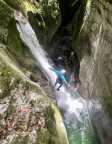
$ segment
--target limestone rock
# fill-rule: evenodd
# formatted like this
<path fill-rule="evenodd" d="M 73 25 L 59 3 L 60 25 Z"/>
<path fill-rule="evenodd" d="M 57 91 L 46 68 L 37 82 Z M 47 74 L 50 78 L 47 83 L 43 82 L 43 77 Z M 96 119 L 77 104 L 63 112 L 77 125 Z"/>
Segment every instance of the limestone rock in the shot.
<path fill-rule="evenodd" d="M 50 100 L 46 95 L 51 95 L 51 91 L 45 78 L 37 67 L 34 60 L 31 55 L 28 51 L 27 47 L 21 41 L 18 33 L 16 27 L 16 21 L 14 20 L 13 13 L 14 9 L 18 11 L 22 11 L 26 16 L 28 11 L 30 11 L 33 13 L 37 13 L 38 9 L 35 5 L 38 5 L 36 1 L 23 0 L 19 1 L 19 0 L 14 1 L 10 0 L 0 0 L 0 143 L 5 144 L 14 144 L 18 143 L 19 144 L 50 144 L 48 143 L 57 144 L 68 144 L 68 142 L 65 127 L 62 127 L 62 119 L 60 113 L 55 105 L 54 101 Z M 44 93 L 45 86 L 48 92 Z M 61 140 L 62 137 L 65 140 Z"/>
<path fill-rule="evenodd" d="M 79 39 L 76 40 L 76 42 L 74 38 L 74 47 L 80 59 L 81 68 L 80 69 L 80 75 L 82 83 L 84 88 L 82 93 L 84 97 L 90 100 L 93 104 L 93 108 L 91 111 L 91 117 L 94 119 L 93 122 L 97 129 L 100 138 L 102 143 L 106 143 L 111 144 L 112 138 L 112 126 L 111 122 L 112 118 L 112 36 L 111 38 L 112 32 L 112 17 L 111 12 L 112 8 L 112 4 L 110 1 L 104 0 L 95 0 L 90 2 L 92 4 L 87 7 L 81 30 L 79 34 Z M 95 101 L 97 104 L 97 100 L 100 105 L 101 105 L 101 108 L 98 113 L 97 109 L 96 111 L 92 110 L 97 108 L 96 107 Z"/>

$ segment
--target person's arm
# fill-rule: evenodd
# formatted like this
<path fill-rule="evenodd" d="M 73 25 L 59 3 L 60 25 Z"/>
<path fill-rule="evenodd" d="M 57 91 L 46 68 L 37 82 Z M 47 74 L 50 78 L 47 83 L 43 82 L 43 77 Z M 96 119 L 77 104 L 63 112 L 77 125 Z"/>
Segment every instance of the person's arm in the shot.
<path fill-rule="evenodd" d="M 57 75 L 58 77 L 59 73 L 55 68 L 48 68 L 51 69 L 54 73 L 55 71 L 56 76 Z"/>
<path fill-rule="evenodd" d="M 64 75 L 62 77 L 63 82 L 66 84 L 68 84 Z"/>

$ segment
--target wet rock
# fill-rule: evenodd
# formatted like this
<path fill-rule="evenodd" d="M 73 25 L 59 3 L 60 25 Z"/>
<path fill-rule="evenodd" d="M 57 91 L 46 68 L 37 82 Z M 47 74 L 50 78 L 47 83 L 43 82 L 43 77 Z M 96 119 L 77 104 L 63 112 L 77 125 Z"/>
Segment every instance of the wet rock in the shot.
<path fill-rule="evenodd" d="M 53 108 L 54 102 L 50 100 L 47 96 L 48 90 L 52 96 L 50 89 L 46 80 L 41 73 L 35 64 L 35 60 L 32 57 L 27 48 L 21 41 L 18 33 L 16 27 L 16 22 L 13 16 L 13 11 L 11 7 L 23 12 L 25 16 L 29 10 L 33 12 L 31 13 L 36 13 L 38 8 L 34 5 L 36 1 L 31 2 L 27 0 L 23 1 L 4 1 L 0 0 L 0 20 L 1 18 L 0 25 L 0 144 L 16 144 L 14 143 L 22 144 L 24 143 L 29 144 L 36 144 L 34 143 L 43 144 L 48 144 L 50 143 L 57 144 L 57 142 L 60 144 L 67 144 L 68 142 L 66 132 L 64 125 L 62 128 L 62 120 L 59 112 L 57 107 Z M 36 82 L 35 84 L 31 78 L 31 74 Z M 46 86 L 46 95 L 43 90 Z M 65 140 L 61 140 L 62 137 Z M 56 124 L 58 120 L 58 125 Z M 39 83 L 41 86 L 40 88 Z M 61 129 L 59 130 L 56 129 Z"/>
<path fill-rule="evenodd" d="M 111 75 L 112 69 L 112 65 L 111 61 L 112 55 L 112 37 L 111 39 L 112 30 L 111 32 L 112 26 L 112 20 L 111 11 L 112 5 L 110 4 L 105 0 L 99 0 L 95 1 L 88 1 L 87 8 L 87 12 L 84 17 L 81 31 L 79 35 L 79 39 L 76 40 L 74 36 L 74 48 L 77 53 L 80 60 L 80 77 L 83 84 L 85 88 L 85 90 L 83 89 L 82 95 L 89 99 L 93 99 L 101 104 L 102 108 L 98 115 L 93 116 L 92 118 L 95 117 L 97 118 L 100 113 L 104 113 L 104 116 L 99 117 L 99 122 L 95 121 L 93 123 L 98 126 L 96 126 L 97 131 L 101 131 L 99 132 L 99 136 L 100 138 L 102 143 L 106 143 L 110 144 L 112 140 L 111 133 L 112 132 L 108 130 L 108 124 L 111 128 L 111 123 L 108 121 L 111 121 L 112 117 L 112 89 L 111 91 L 112 83 L 112 78 L 111 80 L 112 74 Z M 103 129 L 105 129 L 105 133 L 106 137 L 104 139 L 103 136 L 104 136 Z M 102 124 L 99 126 L 96 124 L 98 123 Z M 104 124 L 106 121 L 106 125 Z"/>
<path fill-rule="evenodd" d="M 62 120 L 60 114 L 57 109 L 49 98 L 46 97 L 38 87 L 31 84 L 27 81 L 22 80 L 17 74 L 18 73 L 15 74 L 16 71 L 11 70 L 11 68 L 6 66 L 6 64 L 2 61 L 1 66 L 0 64 L 0 69 L 1 73 L 4 69 L 8 70 L 3 73 L 5 74 L 0 76 L 0 84 L 3 82 L 1 78 L 2 77 L 6 79 L 9 79 L 9 83 L 7 83 L 6 86 L 4 81 L 4 89 L 2 89 L 2 93 L 1 97 L 0 106 L 1 111 L 0 112 L 0 143 L 6 144 L 21 143 L 32 143 L 32 144 L 37 142 L 40 143 L 46 143 L 46 144 L 51 142 L 55 144 L 56 142 L 57 144 L 57 138 L 59 138 L 59 144 L 63 144 L 67 143 L 67 138 L 65 128 L 61 126 L 62 124 Z M 3 92 L 9 87 L 10 83 L 11 82 L 11 87 L 10 86 L 10 91 L 7 91 L 7 95 Z M 60 135 L 65 139 L 66 140 L 62 141 Z M 10 72 L 10 78 L 9 76 L 7 77 L 8 72 L 9 74 Z M 12 80 L 12 76 L 15 80 L 11 81 Z M 2 65 L 4 66 L 2 70 Z M 57 130 L 60 129 L 60 131 Z"/>

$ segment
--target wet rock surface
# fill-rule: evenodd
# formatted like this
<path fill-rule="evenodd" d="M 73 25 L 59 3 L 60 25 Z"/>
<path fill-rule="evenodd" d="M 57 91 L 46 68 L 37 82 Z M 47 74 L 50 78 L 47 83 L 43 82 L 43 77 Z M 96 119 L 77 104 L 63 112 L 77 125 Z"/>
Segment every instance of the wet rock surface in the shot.
<path fill-rule="evenodd" d="M 47 144 L 48 143 L 60 143 L 66 143 L 66 133 L 62 131 L 64 131 L 64 127 L 60 126 L 62 125 L 62 120 L 59 112 L 56 106 L 54 106 L 54 102 L 49 99 L 38 85 L 36 85 L 29 80 L 28 79 L 24 79 L 23 75 L 19 75 L 17 71 L 11 68 L 9 64 L 8 66 L 0 56 L 1 63 L 0 64 L 0 143 L 4 144 L 25 143 L 33 143 L 31 144 L 39 143 L 37 144 L 43 143 Z M 64 140 L 61 140 L 62 137 L 64 137 Z M 60 133 L 58 132 L 62 132 L 62 134 Z"/>
<path fill-rule="evenodd" d="M 38 5 L 36 1 L 35 2 L 26 0 L 24 1 L 7 1 L 0 0 L 0 59 L 0 144 L 16 144 L 14 143 L 22 144 L 24 143 L 29 144 L 37 144 L 35 143 L 42 144 L 56 143 L 63 144 L 68 143 L 65 128 L 61 126 L 63 125 L 62 119 L 60 113 L 55 105 L 54 101 L 49 99 L 47 96 L 52 96 L 53 97 L 51 88 L 49 87 L 49 83 L 37 67 L 34 59 L 30 53 L 28 49 L 22 42 L 16 28 L 16 22 L 13 15 L 14 9 L 18 11 L 22 11 L 25 16 L 29 10 L 33 13 L 37 13 L 38 9 L 36 6 Z"/>
<path fill-rule="evenodd" d="M 19 0 L 14 1 L 10 0 L 0 0 L 0 144 L 29 143 L 37 143 L 41 144 L 54 143 L 66 143 L 64 142 L 57 142 L 57 136 L 55 119 L 51 105 L 52 102 L 45 98 L 43 98 L 44 94 L 52 97 L 52 90 L 49 86 L 48 82 L 36 65 L 35 60 L 32 56 L 27 48 L 20 39 L 19 33 L 17 32 L 16 23 L 13 16 L 14 8 L 17 12 L 21 11 L 29 20 L 37 35 L 42 45 L 46 46 L 53 59 L 56 65 L 58 65 L 57 57 L 63 57 L 62 66 L 66 68 L 70 74 L 73 72 L 74 77 L 79 79 L 79 68 L 80 72 L 81 86 L 79 90 L 84 99 L 91 102 L 90 106 L 88 104 L 91 121 L 98 136 L 102 144 L 111 144 L 112 138 L 112 122 L 111 124 L 112 116 L 112 37 L 111 39 L 112 31 L 112 16 L 111 14 L 112 4 L 110 0 L 89 0 L 70 2 L 68 6 L 67 2 L 65 7 L 61 7 L 61 0 L 58 7 L 57 1 L 53 1 Z M 32 82 L 36 82 L 36 87 L 33 85 L 32 87 Z M 60 6 L 62 17 L 60 17 L 60 12 L 59 8 Z M 42 91 L 41 87 L 45 90 L 46 94 Z M 54 37 L 54 43 L 50 46 Z M 28 78 L 26 82 L 24 78 Z M 54 130 L 50 128 L 54 126 Z M 66 8 L 69 11 L 65 11 Z"/>
<path fill-rule="evenodd" d="M 99 136 L 101 140 L 101 143 L 106 143 L 110 144 L 112 140 L 111 129 L 112 125 L 110 121 L 111 121 L 112 117 L 111 104 L 112 106 L 112 90 L 111 92 L 112 84 L 112 73 L 111 75 L 112 69 L 112 65 L 111 61 L 112 55 L 112 42 L 111 44 L 112 38 L 111 39 L 112 29 L 112 21 L 111 10 L 112 6 L 110 2 L 108 1 L 99 0 L 97 1 L 91 1 L 91 5 L 90 6 L 90 1 L 88 1 L 85 16 L 83 20 L 83 23 L 81 31 L 79 35 L 79 39 L 75 41 L 75 36 L 74 39 L 74 48 L 78 55 L 80 59 L 80 76 L 83 86 L 82 90 L 82 94 L 85 98 L 88 96 L 87 100 L 88 99 L 98 101 L 102 107 L 100 111 L 95 113 L 90 110 L 91 115 L 94 120 L 94 122 L 93 122 L 96 127 L 98 132 L 99 132 Z M 93 103 L 94 107 L 95 109 L 95 103 Z M 103 138 L 105 134 L 106 136 L 107 137 Z M 108 127 L 109 125 L 110 129 L 109 131 Z"/>

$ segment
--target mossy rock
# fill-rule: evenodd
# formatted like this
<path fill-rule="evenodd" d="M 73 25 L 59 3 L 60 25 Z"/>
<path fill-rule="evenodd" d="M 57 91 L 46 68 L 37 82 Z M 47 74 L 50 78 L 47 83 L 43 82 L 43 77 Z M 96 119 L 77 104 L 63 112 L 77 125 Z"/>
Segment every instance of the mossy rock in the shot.
<path fill-rule="evenodd" d="M 12 12 L 9 6 L 2 0 L 0 0 L 0 27 L 3 26 L 1 27 L 7 28 L 9 22 L 12 14 Z"/>
<path fill-rule="evenodd" d="M 6 44 L 7 42 L 7 38 L 8 32 L 7 28 L 12 16 L 12 12 L 6 3 L 2 0 L 0 0 L 0 42 Z"/>
<path fill-rule="evenodd" d="M 13 19 L 12 19 L 9 24 L 8 27 L 8 46 L 11 52 L 17 57 L 23 57 L 25 49 L 24 51 L 24 49 L 22 43 L 20 39 L 19 32 L 17 30 L 16 25 L 16 21 Z"/>
<path fill-rule="evenodd" d="M 4 0 L 9 6 L 17 10 L 21 11 L 25 14 L 27 14 L 28 11 L 31 11 L 35 13 L 37 12 L 37 8 L 36 7 L 31 1 L 27 0 L 14 0 L 16 1 L 10 0 Z"/>
<path fill-rule="evenodd" d="M 4 41 L 0 40 L 0 61 L 1 61 L 0 66 L 0 98 L 1 102 L 0 107 L 0 122 L 0 143 L 4 143 L 13 144 L 17 143 L 26 144 L 31 144 L 35 143 L 42 144 L 68 144 L 68 142 L 65 127 L 62 127 L 62 119 L 59 111 L 55 105 L 53 108 L 54 102 L 49 99 L 46 95 L 42 88 L 36 83 L 30 80 L 24 73 L 22 67 L 25 60 L 29 60 L 29 56 L 31 56 L 28 51 L 26 53 L 26 48 L 20 39 L 20 37 L 16 27 L 16 23 L 13 17 L 13 12 L 12 8 L 20 11 L 26 15 L 27 12 L 38 13 L 38 8 L 28 0 L 18 0 L 14 1 L 10 0 L 3 0 L 5 1 L 0 0 L 0 18 L 4 20 L 0 22 L 0 29 L 3 28 L 3 33 Z M 47 16 L 50 14 L 49 21 L 46 21 L 46 25 L 48 26 L 49 22 L 55 27 L 54 23 L 56 22 L 56 18 L 52 14 L 48 12 Z M 4 34 L 6 30 L 6 39 Z M 34 65 L 33 64 L 33 59 L 30 64 Z M 26 68 L 28 71 L 28 67 L 26 63 Z M 4 44 L 4 48 L 1 44 L 5 43 Z M 61 140 L 61 138 L 64 139 L 65 140 Z M 46 16 L 46 13 L 43 14 Z M 48 32 L 48 29 L 45 30 Z M 38 19 L 37 22 L 38 24 Z M 4 107 L 5 104 L 5 109 Z"/>
<path fill-rule="evenodd" d="M 0 71 L 1 73 L 0 78 L 1 95 L 1 99 L 2 105 L 1 103 L 0 108 L 4 106 L 4 104 L 6 108 L 2 110 L 2 114 L 0 111 L 0 130 L 2 135 L 0 139 L 0 142 L 6 142 L 9 144 L 21 143 L 22 144 L 30 144 L 34 142 L 40 144 L 48 144 L 52 143 L 57 144 L 68 144 L 66 132 L 64 127 L 60 126 L 62 125 L 62 119 L 60 114 L 56 106 L 55 107 L 53 101 L 48 98 L 39 86 L 27 79 L 23 73 L 16 64 L 15 62 L 10 59 L 9 55 L 7 55 L 6 51 L 1 50 L 0 58 L 1 60 L 0 67 Z M 63 137 L 64 141 L 60 139 Z M 7 130 L 5 130 L 5 127 L 7 127 Z"/>

